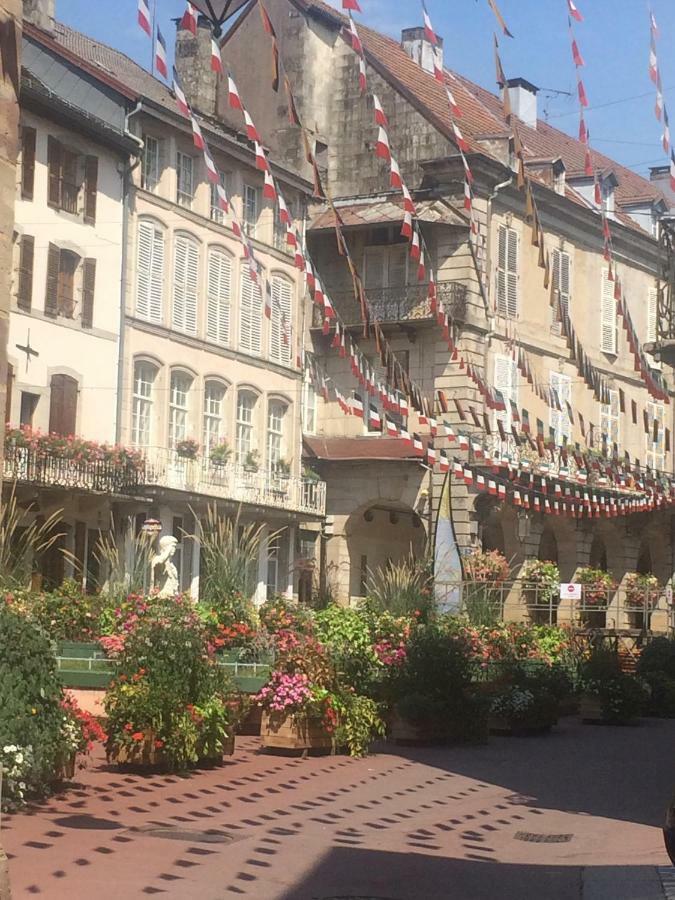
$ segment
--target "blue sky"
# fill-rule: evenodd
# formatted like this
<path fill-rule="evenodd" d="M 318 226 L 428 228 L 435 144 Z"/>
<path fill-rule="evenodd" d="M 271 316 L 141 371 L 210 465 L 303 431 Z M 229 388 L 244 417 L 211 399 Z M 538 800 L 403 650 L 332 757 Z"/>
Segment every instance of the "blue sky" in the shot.
<path fill-rule="evenodd" d="M 646 0 L 575 0 L 585 19 L 576 27 L 577 41 L 587 64 L 583 74 L 591 108 L 587 116 L 593 147 L 646 175 L 649 166 L 666 163 L 660 144 L 661 129 L 654 116 L 654 89 L 647 75 L 649 28 Z M 540 109 L 553 125 L 576 135 L 578 116 L 574 67 L 571 58 L 567 25 L 566 0 L 497 0 L 515 38 L 501 40 L 502 61 L 508 78 L 519 74 L 541 87 Z M 494 89 L 492 34 L 496 23 L 486 0 L 426 0 L 435 29 L 445 38 L 445 63 L 490 89 Z M 136 0 L 117 0 L 112 5 L 84 0 L 55 0 L 59 20 L 119 48 L 149 68 L 151 52 L 150 41 L 136 24 Z M 421 24 L 420 0 L 360 0 L 363 13 L 357 20 L 398 37 L 402 27 Z M 660 29 L 659 58 L 667 104 L 675 136 L 675 5 L 672 0 L 651 0 Z M 157 18 L 169 46 L 175 30 L 171 18 L 180 16 L 185 8 L 184 0 L 157 0 Z"/>

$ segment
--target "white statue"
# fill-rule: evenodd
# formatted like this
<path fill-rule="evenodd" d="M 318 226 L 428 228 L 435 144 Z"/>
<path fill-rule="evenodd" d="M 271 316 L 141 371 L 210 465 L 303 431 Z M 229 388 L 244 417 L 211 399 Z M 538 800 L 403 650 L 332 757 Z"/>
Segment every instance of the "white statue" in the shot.
<path fill-rule="evenodd" d="M 159 539 L 159 551 L 152 559 L 150 564 L 151 570 L 151 588 L 158 589 L 158 596 L 162 598 L 175 596 L 179 591 L 179 585 L 177 568 L 172 560 L 176 550 L 178 542 L 173 535 L 165 535 Z M 159 573 L 155 570 L 161 567 Z"/>

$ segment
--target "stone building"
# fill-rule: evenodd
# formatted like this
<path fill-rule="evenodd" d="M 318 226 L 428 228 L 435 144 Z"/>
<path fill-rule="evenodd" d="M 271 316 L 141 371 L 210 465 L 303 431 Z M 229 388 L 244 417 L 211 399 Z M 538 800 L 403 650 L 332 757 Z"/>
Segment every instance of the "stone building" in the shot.
<path fill-rule="evenodd" d="M 420 522 L 433 540 L 447 507 L 459 547 L 501 548 L 517 566 L 529 557 L 556 558 L 566 580 L 588 562 L 608 567 L 618 581 L 630 570 L 654 571 L 664 582 L 672 576 L 671 517 L 666 508 L 619 518 L 570 518 L 545 514 L 541 491 L 536 502 L 542 511 L 513 508 L 514 487 L 523 470 L 552 474 L 571 489 L 584 477 L 603 486 L 603 469 L 629 458 L 636 478 L 672 475 L 672 372 L 643 346 L 654 348 L 658 330 L 658 218 L 668 208 L 659 187 L 601 154 L 592 152 L 593 178 L 585 174 L 584 145 L 537 117 L 537 88 L 522 77 L 506 83 L 514 118 L 506 120 L 502 99 L 445 68 L 444 85 L 433 77 L 431 49 L 421 28 L 404 29 L 400 42 L 357 24 L 365 55 L 368 92 L 360 94 L 357 57 L 341 35 L 347 19 L 321 0 L 268 0 L 266 6 L 276 31 L 283 70 L 292 85 L 298 113 L 313 136 L 315 157 L 345 225 L 344 232 L 362 274 L 371 306 L 398 357 L 427 398 L 445 397 L 450 411 L 435 414 L 504 463 L 505 501 L 427 467 L 400 438 L 387 438 L 359 418 L 344 416 L 336 402 L 318 398 L 313 434 L 305 434 L 306 448 L 327 479 L 329 528 L 326 556 L 344 598 L 362 594 L 366 570 L 417 547 Z M 283 159 L 307 173 L 303 145 L 282 98 L 247 62 L 270 54 L 269 36 L 251 9 L 225 37 L 223 54 L 268 145 Z M 389 141 L 404 180 L 413 191 L 421 228 L 443 300 L 453 319 L 456 359 L 437 325 L 400 233 L 403 216 L 401 194 L 389 188 L 389 167 L 374 152 L 377 135 L 372 94 L 376 94 L 388 120 Z M 335 252 L 334 214 L 316 207 L 308 231 L 308 244 L 316 267 L 344 323 L 377 370 L 378 356 L 374 342 L 365 337 L 347 265 Z M 315 319 L 311 344 L 329 379 L 348 398 L 358 385 Z M 445 88 L 449 86 L 462 113 L 461 127 L 474 180 L 473 214 L 477 233 L 472 240 L 464 202 L 464 174 Z M 645 369 L 639 373 L 627 335 L 627 315 L 620 317 L 605 252 L 604 217 L 611 236 L 613 270 L 619 277 Z M 447 435 L 438 435 L 434 446 L 488 477 L 492 467 Z M 518 130 L 530 193 L 519 189 L 514 130 Z M 526 415 L 542 442 L 516 436 Z M 406 428 L 428 440 L 429 429 L 412 413 Z M 575 450 L 580 461 L 578 478 L 565 461 Z M 486 394 L 503 399 L 504 410 L 492 409 Z M 449 549 L 436 543 L 436 562 Z M 232 115 L 221 97 L 221 117 Z M 535 210 L 541 231 L 532 228 Z M 580 473 L 590 459 L 591 472 Z"/>

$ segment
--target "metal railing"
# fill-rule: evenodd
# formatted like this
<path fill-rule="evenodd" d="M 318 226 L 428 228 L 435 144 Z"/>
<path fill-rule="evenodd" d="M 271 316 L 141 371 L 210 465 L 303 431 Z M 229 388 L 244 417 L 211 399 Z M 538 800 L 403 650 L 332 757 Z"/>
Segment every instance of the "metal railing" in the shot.
<path fill-rule="evenodd" d="M 367 288 L 366 294 L 373 318 L 384 323 L 392 323 L 410 321 L 421 321 L 433 318 L 428 297 L 428 286 L 415 284 L 390 288 Z M 466 314 L 468 289 L 466 285 L 458 281 L 439 281 L 437 285 L 437 297 L 454 321 L 464 321 Z M 340 316 L 346 325 L 356 325 L 362 321 L 361 308 L 352 291 L 330 292 L 331 299 Z M 313 324 L 316 328 L 322 325 L 322 310 L 315 306 L 313 316 Z"/>
<path fill-rule="evenodd" d="M 672 601 L 672 593 L 666 588 L 655 591 L 629 592 L 623 587 L 602 590 L 581 584 L 581 598 L 560 597 L 559 586 L 550 587 L 516 580 L 498 583 L 473 581 L 451 582 L 435 585 L 435 596 L 440 608 L 447 611 L 465 614 L 476 625 L 490 625 L 503 621 L 529 621 L 535 624 L 564 625 L 583 631 L 597 630 L 665 633 L 675 630 L 675 608 Z"/>
<path fill-rule="evenodd" d="M 85 460 L 72 458 L 54 451 L 47 451 L 27 446 L 21 446 L 8 442 L 5 448 L 3 475 L 5 480 L 31 483 L 40 486 L 58 487 L 99 492 L 124 494 L 135 493 L 143 480 L 143 464 L 121 463 L 108 460 Z"/>
<path fill-rule="evenodd" d="M 325 510 L 325 482 L 280 475 L 263 470 L 254 470 L 235 464 L 217 464 L 205 457 L 187 458 L 180 456 L 176 451 L 163 448 L 150 448 L 145 451 L 146 461 L 144 475 L 144 484 L 192 492 L 236 502 L 266 506 L 324 516 Z"/>

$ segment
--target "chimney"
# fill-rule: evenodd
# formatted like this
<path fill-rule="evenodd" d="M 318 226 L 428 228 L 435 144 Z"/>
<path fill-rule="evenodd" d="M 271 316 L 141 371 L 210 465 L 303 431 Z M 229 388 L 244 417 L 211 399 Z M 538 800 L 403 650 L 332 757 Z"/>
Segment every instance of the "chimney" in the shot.
<path fill-rule="evenodd" d="M 401 44 L 406 54 L 426 71 L 433 74 L 434 70 L 434 56 L 436 52 L 438 67 L 443 68 L 443 38 L 438 35 L 438 46 L 436 50 L 426 36 L 424 27 L 410 27 L 402 30 Z"/>
<path fill-rule="evenodd" d="M 513 113 L 525 124 L 534 129 L 537 127 L 537 98 L 538 88 L 528 81 L 523 78 L 518 77 L 507 80 L 506 84 L 509 92 L 509 99 Z"/>
<path fill-rule="evenodd" d="M 210 117 L 215 117 L 217 108 L 217 92 L 218 74 L 211 69 L 211 25 L 204 16 L 199 15 L 196 38 L 190 31 L 180 28 L 180 19 L 175 19 L 177 30 L 175 52 L 175 65 L 188 102 L 192 109 Z"/>
<path fill-rule="evenodd" d="M 53 33 L 54 29 L 55 0 L 23 0 L 23 19 L 47 32 Z"/>

